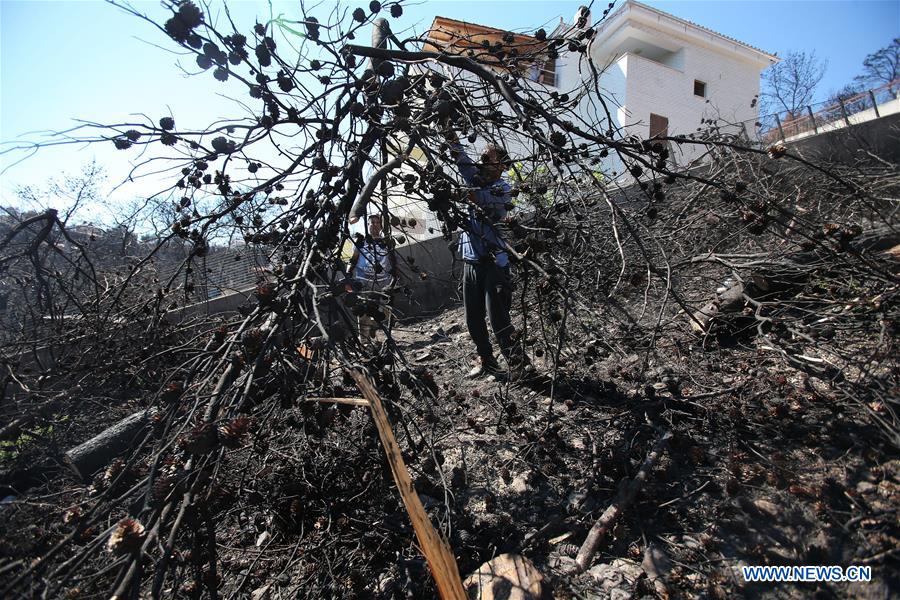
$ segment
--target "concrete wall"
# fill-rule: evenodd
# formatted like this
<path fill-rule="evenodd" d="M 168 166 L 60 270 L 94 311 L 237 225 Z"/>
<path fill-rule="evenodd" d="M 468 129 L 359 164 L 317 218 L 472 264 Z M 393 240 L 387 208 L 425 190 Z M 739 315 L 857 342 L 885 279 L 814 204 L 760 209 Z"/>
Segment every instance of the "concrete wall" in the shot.
<path fill-rule="evenodd" d="M 178 308 L 165 313 L 165 320 L 171 323 L 179 323 L 185 319 L 208 315 L 237 312 L 239 307 L 247 302 L 253 294 L 256 285 L 242 290 L 238 290 L 204 301 Z"/>
<path fill-rule="evenodd" d="M 787 142 L 788 147 L 793 151 L 808 159 L 851 164 L 861 159 L 865 161 L 873 159 L 866 153 L 870 152 L 887 161 L 900 162 L 900 113 L 894 113 L 880 118 L 796 140 Z"/>
<path fill-rule="evenodd" d="M 846 119 L 842 116 L 838 116 L 839 112 L 835 111 L 836 115 L 828 122 L 821 124 L 821 115 L 816 116 L 817 126 L 812 128 L 810 119 L 803 125 L 811 128 L 806 131 L 792 136 L 787 129 L 790 125 L 784 123 L 786 137 L 785 142 L 792 142 L 819 134 L 844 128 L 848 126 L 848 120 L 850 125 L 858 125 L 875 119 L 900 113 L 900 96 L 878 105 L 877 109 L 871 108 L 848 115 Z"/>
<path fill-rule="evenodd" d="M 411 296 L 407 297 L 401 294 L 395 297 L 395 310 L 399 318 L 415 318 L 438 312 L 461 301 L 461 295 L 459 289 L 463 264 L 459 258 L 458 252 L 454 254 L 449 247 L 451 243 L 439 237 L 403 246 L 398 248 L 398 263 L 406 279 L 405 283 L 412 291 Z M 414 262 L 409 263 L 410 257 Z M 425 277 L 420 276 L 424 271 Z"/>
<path fill-rule="evenodd" d="M 463 267 L 458 254 L 454 255 L 449 248 L 451 243 L 440 237 L 418 242 L 408 243 L 397 248 L 398 264 L 404 278 L 403 284 L 410 288 L 412 294 L 408 297 L 400 292 L 395 298 L 395 310 L 399 318 L 416 318 L 437 312 L 460 301 L 459 284 Z M 165 319 L 173 324 L 200 316 L 235 312 L 252 297 L 254 288 L 247 289 L 167 312 Z"/>

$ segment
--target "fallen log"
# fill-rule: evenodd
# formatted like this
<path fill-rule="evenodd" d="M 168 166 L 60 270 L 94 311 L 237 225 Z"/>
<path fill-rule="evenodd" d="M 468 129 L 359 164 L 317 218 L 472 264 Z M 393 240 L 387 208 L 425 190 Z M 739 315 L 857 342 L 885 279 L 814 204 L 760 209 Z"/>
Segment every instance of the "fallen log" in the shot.
<path fill-rule="evenodd" d="M 744 296 L 745 286 L 741 283 L 735 283 L 715 299 L 707 304 L 701 309 L 695 312 L 692 319 L 690 319 L 690 326 L 695 332 L 703 334 L 709 331 L 710 324 L 720 313 L 735 312 L 741 309 L 744 304 Z"/>
<path fill-rule="evenodd" d="M 102 432 L 65 453 L 64 461 L 80 478 L 87 479 L 100 469 L 108 464 L 131 445 L 137 437 L 144 433 L 149 426 L 152 412 L 149 408 L 128 416 Z"/>
<path fill-rule="evenodd" d="M 631 504 L 644 484 L 651 471 L 666 448 L 672 436 L 671 430 L 661 436 L 645 459 L 637 473 L 631 481 L 623 481 L 620 485 L 619 491 L 614 501 L 603 513 L 590 530 L 575 559 L 575 570 L 580 573 L 588 568 L 601 542 L 607 533 Z"/>
<path fill-rule="evenodd" d="M 829 257 L 816 251 L 793 252 L 781 258 L 770 260 L 759 260 L 742 266 L 753 267 L 745 278 L 745 283 L 734 283 L 697 311 L 691 315 L 689 320 L 692 331 L 702 334 L 709 333 L 712 322 L 721 314 L 739 312 L 745 307 L 745 296 L 757 300 L 771 300 L 800 287 L 806 283 L 811 273 L 811 267 L 816 263 L 827 264 Z M 857 254 L 883 254 L 883 258 L 894 258 L 897 245 L 900 240 L 900 233 L 886 230 L 876 230 L 861 235 L 849 242 L 845 242 L 847 250 Z M 690 262 L 702 262 L 706 261 L 719 262 L 731 266 L 722 256 L 710 254 L 696 257 Z"/>

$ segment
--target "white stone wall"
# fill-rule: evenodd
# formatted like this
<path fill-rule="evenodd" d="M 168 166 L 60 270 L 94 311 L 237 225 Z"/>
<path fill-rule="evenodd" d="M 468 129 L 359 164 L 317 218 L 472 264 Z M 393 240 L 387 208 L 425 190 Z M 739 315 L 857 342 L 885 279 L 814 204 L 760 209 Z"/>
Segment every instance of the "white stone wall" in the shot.
<path fill-rule="evenodd" d="M 613 125 L 615 130 L 624 127 L 628 120 L 627 109 L 626 105 L 629 73 L 628 55 L 621 57 L 605 68 L 599 82 L 601 88 L 607 95 L 607 107 L 614 119 Z M 611 180 L 619 176 L 624 168 L 622 162 L 615 153 L 611 153 L 604 161 L 601 166 L 606 173 L 606 177 Z"/>
<path fill-rule="evenodd" d="M 686 45 L 684 53 L 684 70 L 676 69 L 634 54 L 627 54 L 626 124 L 629 132 L 644 138 L 649 136 L 650 112 L 669 118 L 669 135 L 687 135 L 702 127 L 701 119 L 717 118 L 725 122 L 735 124 L 746 121 L 751 132 L 758 113 L 757 107 L 751 107 L 752 100 L 759 91 L 759 70 L 756 66 L 695 45 Z M 675 152 L 679 164 L 685 164 L 702 153 L 702 148 L 685 144 Z M 704 81 L 706 85 L 706 97 L 694 96 L 694 80 Z M 740 127 L 736 125 L 729 131 L 737 131 Z"/>
<path fill-rule="evenodd" d="M 599 67 L 604 67 L 600 82 L 609 109 L 613 116 L 615 125 L 624 128 L 625 134 L 648 138 L 651 112 L 668 118 L 670 135 L 696 133 L 702 118 L 718 118 L 729 123 L 747 122 L 749 134 L 754 132 L 753 124 L 758 114 L 757 108 L 750 106 L 759 89 L 759 68 L 756 64 L 733 57 L 684 39 L 678 39 L 682 49 L 676 54 L 678 68 L 631 53 L 626 53 L 607 65 L 598 62 L 608 49 L 598 46 L 593 50 Z M 559 60 L 561 91 L 569 90 L 588 77 L 590 72 L 583 59 L 579 70 L 578 56 L 565 52 Z M 701 146 L 684 144 L 673 148 L 673 157 L 680 165 L 686 165 L 706 152 Z M 596 103 L 584 98 L 577 108 L 579 114 L 586 120 L 607 129 Z M 611 154 L 603 163 L 604 170 L 620 176 L 623 166 L 615 155 Z M 694 96 L 694 80 L 706 82 L 706 97 Z M 736 125 L 728 131 L 738 131 L 740 126 Z"/>

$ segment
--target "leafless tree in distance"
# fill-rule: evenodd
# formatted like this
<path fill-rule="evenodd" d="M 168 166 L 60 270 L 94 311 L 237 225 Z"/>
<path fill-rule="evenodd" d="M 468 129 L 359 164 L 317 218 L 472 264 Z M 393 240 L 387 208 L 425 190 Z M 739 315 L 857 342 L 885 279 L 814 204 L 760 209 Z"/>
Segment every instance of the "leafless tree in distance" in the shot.
<path fill-rule="evenodd" d="M 863 72 L 854 79 L 863 86 L 874 87 L 894 82 L 900 79 L 900 38 L 894 38 L 890 44 L 867 56 L 863 62 Z"/>
<path fill-rule="evenodd" d="M 791 51 L 782 60 L 763 72 L 762 78 L 763 86 L 761 97 L 763 101 L 763 112 L 787 112 L 792 117 L 798 116 L 804 108 L 812 103 L 817 87 L 824 76 L 828 62 L 817 57 L 814 51 Z"/>

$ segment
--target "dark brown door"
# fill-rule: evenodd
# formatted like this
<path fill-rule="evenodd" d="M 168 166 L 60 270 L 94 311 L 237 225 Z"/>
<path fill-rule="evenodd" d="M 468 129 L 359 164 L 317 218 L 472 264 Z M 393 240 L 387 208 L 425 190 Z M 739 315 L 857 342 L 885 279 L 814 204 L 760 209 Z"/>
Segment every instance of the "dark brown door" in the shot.
<path fill-rule="evenodd" d="M 650 116 L 650 136 L 651 138 L 659 136 L 664 137 L 668 137 L 668 119 L 666 117 L 651 113 Z"/>

